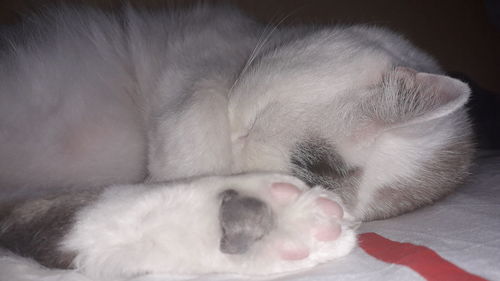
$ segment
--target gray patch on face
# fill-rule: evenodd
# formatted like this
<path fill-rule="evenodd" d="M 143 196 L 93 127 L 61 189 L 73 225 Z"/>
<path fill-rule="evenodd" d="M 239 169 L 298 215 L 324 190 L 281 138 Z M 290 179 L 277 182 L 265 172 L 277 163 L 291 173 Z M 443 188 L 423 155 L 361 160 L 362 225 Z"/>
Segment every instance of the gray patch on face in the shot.
<path fill-rule="evenodd" d="M 342 199 L 347 208 L 355 206 L 357 198 L 357 186 L 361 173 L 360 168 L 350 167 L 336 151 L 334 147 L 325 140 L 318 138 L 311 138 L 311 139 L 297 144 L 291 156 L 292 174 L 305 182 L 310 186 L 314 186 L 319 185 L 338 194 Z"/>
<path fill-rule="evenodd" d="M 229 189 L 220 194 L 221 200 L 221 204 L 219 212 L 219 218 L 222 231 L 222 235 L 220 243 L 220 251 L 227 254 L 242 254 L 248 251 L 251 246 L 257 241 L 264 237 L 273 228 L 273 217 L 271 209 L 267 204 L 256 198 L 238 194 L 235 190 Z"/>
<path fill-rule="evenodd" d="M 74 224 L 74 217 L 77 211 L 97 197 L 98 192 L 79 192 L 81 193 L 63 195 L 50 198 L 41 199 L 37 199 L 3 205 L 0 209 L 0 247 L 7 249 L 18 255 L 33 258 L 41 264 L 48 267 L 55 268 L 70 268 L 74 257 L 74 253 L 64 252 L 59 249 L 59 244 L 65 235 Z"/>

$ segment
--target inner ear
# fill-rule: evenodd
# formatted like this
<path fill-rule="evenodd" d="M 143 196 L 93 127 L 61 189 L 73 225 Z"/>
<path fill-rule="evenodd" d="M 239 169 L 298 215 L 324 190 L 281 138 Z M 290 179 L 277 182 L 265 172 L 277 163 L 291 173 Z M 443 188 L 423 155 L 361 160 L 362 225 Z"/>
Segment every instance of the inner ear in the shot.
<path fill-rule="evenodd" d="M 425 73 L 417 73 L 415 76 L 416 84 L 420 85 L 423 95 L 427 95 L 427 98 L 431 100 L 430 104 L 432 108 L 427 113 L 427 119 L 433 119 L 448 115 L 465 105 L 470 95 L 470 89 L 468 85 L 456 79 L 447 76 Z"/>
<path fill-rule="evenodd" d="M 403 67 L 397 67 L 384 76 L 383 81 L 377 93 L 364 102 L 363 109 L 369 117 L 390 127 L 397 127 L 420 123 L 432 120 L 446 116 L 454 112 L 463 106 L 468 100 L 470 93 L 469 87 L 464 83 L 456 79 L 443 75 L 418 72 L 412 69 Z"/>

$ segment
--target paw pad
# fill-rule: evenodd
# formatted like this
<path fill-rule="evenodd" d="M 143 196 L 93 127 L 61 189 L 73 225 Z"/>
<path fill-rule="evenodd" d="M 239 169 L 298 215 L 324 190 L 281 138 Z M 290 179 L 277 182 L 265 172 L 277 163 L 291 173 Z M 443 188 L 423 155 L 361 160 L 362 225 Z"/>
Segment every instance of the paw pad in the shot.
<path fill-rule="evenodd" d="M 313 228 L 313 234 L 316 239 L 320 241 L 331 241 L 335 240 L 340 237 L 341 231 L 341 227 L 339 224 L 333 223 L 333 224 L 316 227 Z"/>
<path fill-rule="evenodd" d="M 335 195 L 330 193 L 319 187 L 310 188 L 305 184 L 295 179 L 285 176 L 271 175 L 268 179 L 248 183 L 247 187 L 238 189 L 238 184 L 234 185 L 234 189 L 227 190 L 220 195 L 221 205 L 219 211 L 219 218 L 221 229 L 220 251 L 225 254 L 242 256 L 236 258 L 256 262 L 258 268 L 269 267 L 273 271 L 285 268 L 295 268 L 303 266 L 308 266 L 337 257 L 345 255 L 354 245 L 354 235 L 346 218 L 350 218 L 349 214 L 345 214 L 342 206 Z"/>
<path fill-rule="evenodd" d="M 287 221 L 284 226 L 290 231 L 289 235 L 282 237 L 275 243 L 275 247 L 281 259 L 286 260 L 301 260 L 309 257 L 311 249 L 306 243 L 316 243 L 302 241 L 306 237 L 312 238 L 312 241 L 329 242 L 337 240 L 341 235 L 342 230 L 341 225 L 336 222 L 344 217 L 343 210 L 339 204 L 329 198 L 323 197 L 319 194 L 304 192 L 294 185 L 289 183 L 280 182 L 276 182 L 271 185 L 271 194 L 274 200 L 278 202 L 280 206 L 285 207 L 284 212 L 288 212 L 292 209 L 297 207 L 301 209 L 299 214 L 307 219 L 298 219 L 295 221 Z M 303 198 L 312 198 L 295 205 L 294 203 L 301 200 L 301 196 L 306 196 Z M 310 202 L 305 205 L 304 202 Z M 297 239 L 301 236 L 303 239 Z"/>
<path fill-rule="evenodd" d="M 271 187 L 271 194 L 273 195 L 274 199 L 278 201 L 280 203 L 289 203 L 295 201 L 299 196 L 301 192 L 295 185 L 289 183 L 277 182 L 278 183 L 273 183 Z"/>
<path fill-rule="evenodd" d="M 281 259 L 286 260 L 300 260 L 304 259 L 308 257 L 310 253 L 308 248 L 304 245 L 303 244 L 291 241 L 282 241 L 277 245 L 277 249 Z"/>
<path fill-rule="evenodd" d="M 316 200 L 316 202 L 325 215 L 333 217 L 338 219 L 342 219 L 343 217 L 343 210 L 339 204 L 329 199 L 322 197 L 321 197 Z"/>

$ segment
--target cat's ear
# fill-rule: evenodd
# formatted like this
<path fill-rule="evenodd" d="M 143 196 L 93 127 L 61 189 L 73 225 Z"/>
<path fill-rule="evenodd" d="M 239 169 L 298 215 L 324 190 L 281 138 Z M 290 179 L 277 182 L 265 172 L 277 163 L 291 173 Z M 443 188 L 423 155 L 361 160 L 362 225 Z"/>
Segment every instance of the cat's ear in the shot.
<path fill-rule="evenodd" d="M 417 72 L 413 69 L 401 67 L 397 67 L 384 76 L 381 86 L 377 89 L 377 93 L 370 97 L 363 105 L 363 110 L 378 122 L 384 123 L 390 127 L 397 127 L 420 123 L 432 120 L 446 116 L 454 112 L 463 106 L 468 100 L 470 93 L 469 87 L 464 83 L 456 79 L 442 75 Z"/>

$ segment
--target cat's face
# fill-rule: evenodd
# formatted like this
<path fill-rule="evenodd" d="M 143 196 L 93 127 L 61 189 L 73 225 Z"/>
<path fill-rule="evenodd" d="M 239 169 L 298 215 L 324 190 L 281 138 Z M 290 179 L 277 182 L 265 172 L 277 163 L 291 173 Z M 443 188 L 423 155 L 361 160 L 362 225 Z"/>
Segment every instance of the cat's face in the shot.
<path fill-rule="evenodd" d="M 436 192 L 445 193 L 463 179 L 471 158 L 470 129 L 463 107 L 469 96 L 469 87 L 457 80 L 441 75 L 425 73 L 397 65 L 398 61 L 383 52 L 377 52 L 370 49 L 345 53 L 341 56 L 331 50 L 342 51 L 341 47 L 325 44 L 279 49 L 263 56 L 246 71 L 232 91 L 229 100 L 229 113 L 234 163 L 233 172 L 256 171 L 280 171 L 294 174 L 312 185 L 320 184 L 336 190 L 344 189 L 342 194 L 347 204 L 363 213 L 357 215 L 367 218 L 381 217 L 364 212 L 363 206 L 371 205 L 374 198 L 392 188 L 402 190 L 411 185 L 429 186 L 422 187 L 423 193 L 430 193 L 429 199 L 421 198 L 417 201 L 428 201 L 437 196 Z M 402 210 L 386 210 L 382 216 L 389 216 Z M 403 209 L 411 209 L 416 207 L 409 201 Z"/>

